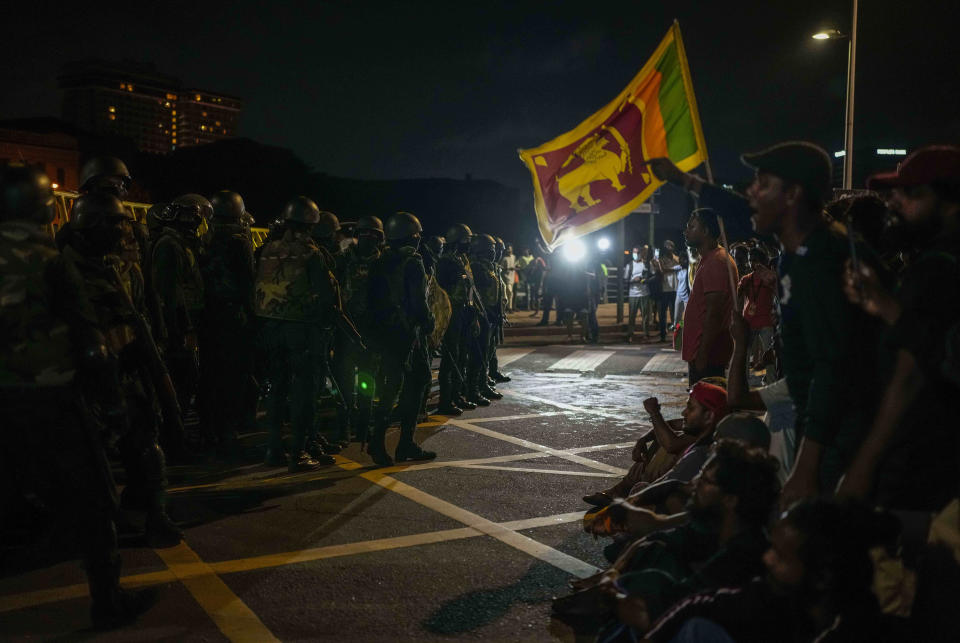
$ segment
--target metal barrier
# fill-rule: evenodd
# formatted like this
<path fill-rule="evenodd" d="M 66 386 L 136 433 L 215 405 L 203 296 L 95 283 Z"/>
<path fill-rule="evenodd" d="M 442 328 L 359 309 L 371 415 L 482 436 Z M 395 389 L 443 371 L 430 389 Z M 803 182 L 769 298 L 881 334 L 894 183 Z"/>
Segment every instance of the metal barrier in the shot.
<path fill-rule="evenodd" d="M 79 197 L 79 193 L 66 191 L 54 191 L 56 210 L 56 215 L 50 229 L 51 234 L 55 234 L 57 229 L 65 223 L 69 221 L 74 201 Z M 122 201 L 123 205 L 134 217 L 140 223 L 146 225 L 146 218 L 147 212 L 153 204 L 128 201 Z M 268 232 L 266 228 L 256 228 L 251 228 L 252 243 L 255 249 L 264 243 Z M 198 236 L 203 236 L 208 230 L 208 223 L 203 219 L 198 230 Z"/>

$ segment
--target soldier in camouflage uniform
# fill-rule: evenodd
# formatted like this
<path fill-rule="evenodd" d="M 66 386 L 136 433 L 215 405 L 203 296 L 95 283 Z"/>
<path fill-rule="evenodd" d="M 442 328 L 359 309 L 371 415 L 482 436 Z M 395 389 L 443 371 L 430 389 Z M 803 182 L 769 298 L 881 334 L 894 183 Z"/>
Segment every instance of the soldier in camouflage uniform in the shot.
<path fill-rule="evenodd" d="M 201 327 L 203 352 L 201 367 L 201 420 L 217 438 L 219 447 L 224 454 L 235 454 L 238 429 L 252 430 L 255 423 L 255 407 L 248 402 L 257 395 L 253 374 L 252 331 L 254 280 L 253 250 L 249 236 L 241 221 L 246 209 L 240 194 L 225 190 L 213 195 L 210 201 L 213 209 L 212 233 L 201 271 L 204 279 L 205 310 Z"/>
<path fill-rule="evenodd" d="M 440 392 L 440 413 L 447 415 L 461 415 L 464 410 L 474 410 L 477 405 L 466 400 L 464 396 L 467 392 L 466 369 L 468 352 L 471 342 L 479 332 L 477 314 L 472 295 L 473 280 L 467 255 L 472 235 L 470 228 L 463 224 L 455 224 L 445 234 L 446 244 L 437 265 L 436 280 L 449 296 L 452 312 L 448 327 L 443 339 L 439 378 Z"/>
<path fill-rule="evenodd" d="M 206 198 L 195 194 L 186 194 L 161 208 L 155 213 L 159 226 L 150 252 L 151 282 L 159 298 L 167 337 L 164 352 L 183 410 L 194 404 L 199 385 L 199 329 L 205 301 L 203 279 L 200 268 L 201 249 L 197 231 L 202 221 L 212 216 L 212 207 Z M 167 434 L 165 423 L 162 440 L 165 447 L 178 438 Z M 208 426 L 202 426 L 206 440 L 214 444 L 215 440 Z"/>
<path fill-rule="evenodd" d="M 319 248 L 311 236 L 312 227 L 320 220 L 319 210 L 313 201 L 305 197 L 297 197 L 289 202 L 284 209 L 285 232 L 281 238 L 266 245 L 261 255 L 255 285 L 255 312 L 262 320 L 262 336 L 269 359 L 270 392 L 267 398 L 267 410 L 270 434 L 265 463 L 272 466 L 287 464 L 291 472 L 313 469 L 323 464 L 334 464 L 334 457 L 322 454 L 317 460 L 306 452 L 307 441 L 314 433 L 317 364 L 321 359 L 332 324 L 332 315 L 340 309 L 339 288 L 334 275 L 335 264 L 332 256 Z M 286 405 L 288 390 L 292 436 L 289 463 L 285 457 L 282 440 L 281 406 Z"/>
<path fill-rule="evenodd" d="M 119 588 L 120 563 L 115 526 L 116 500 L 114 483 L 105 452 L 103 427 L 123 424 L 125 415 L 116 375 L 116 365 L 109 354 L 95 314 L 85 295 L 81 276 L 60 258 L 45 228 L 54 216 L 54 198 L 49 177 L 32 168 L 0 167 L 0 341 L 0 401 L 4 414 L 0 497 L 5 529 L 12 529 L 18 495 L 32 493 L 57 514 L 66 515 L 80 547 L 92 599 L 91 616 L 95 629 L 109 629 L 131 621 L 152 603 L 152 591 L 133 594 Z M 96 406 L 101 423 L 94 422 L 90 408 Z"/>
<path fill-rule="evenodd" d="M 159 355 L 147 323 L 143 281 L 138 271 L 120 274 L 122 263 L 117 255 L 130 215 L 115 196 L 99 193 L 81 196 L 74 204 L 72 215 L 74 233 L 63 251 L 63 258 L 83 277 L 86 290 L 111 354 L 119 360 L 121 389 L 129 418 L 129 428 L 118 436 L 117 444 L 127 477 L 121 504 L 127 510 L 146 513 L 146 536 L 152 547 L 172 546 L 180 542 L 183 534 L 170 520 L 165 511 L 166 470 L 164 453 L 158 442 L 159 394 L 173 395 L 166 373 L 158 371 Z M 164 406 L 165 412 L 177 413 L 176 400 Z"/>
<path fill-rule="evenodd" d="M 377 379 L 378 404 L 375 413 L 373 434 L 367 451 L 378 466 L 391 466 L 393 462 L 386 451 L 384 439 L 390 415 L 398 398 L 401 434 L 395 455 L 397 461 L 434 459 L 437 454 L 422 449 L 413 438 L 424 389 L 432 381 L 426 339 L 433 330 L 434 319 L 427 302 L 427 281 L 421 257 L 417 252 L 422 231 L 419 220 L 410 213 L 401 212 L 391 216 L 386 225 L 387 248 L 371 268 L 369 287 L 369 310 L 372 320 L 370 340 L 381 356 L 381 366 Z"/>
<path fill-rule="evenodd" d="M 361 443 L 366 441 L 370 421 L 377 365 L 375 355 L 372 351 L 361 349 L 342 333 L 337 333 L 335 341 L 333 372 L 342 397 L 338 406 L 338 442 L 347 443 L 351 440 L 351 430 Z M 356 227 L 357 243 L 349 247 L 337 257 L 337 275 L 341 288 L 344 311 L 364 338 L 370 334 L 371 321 L 368 309 L 369 276 L 372 264 L 380 257 L 384 236 L 383 222 L 375 216 L 365 216 L 358 221 Z"/>
<path fill-rule="evenodd" d="M 488 373 L 491 387 L 499 383 L 510 382 L 511 378 L 500 373 L 496 350 L 497 346 L 503 343 L 503 328 L 505 320 L 503 313 L 507 306 L 505 279 L 500 261 L 505 249 L 505 244 L 501 238 L 495 236 L 497 252 L 497 256 L 494 264 L 503 288 L 501 292 L 500 309 L 492 332 L 494 339 L 491 345 Z"/>
<path fill-rule="evenodd" d="M 496 252 L 496 241 L 491 235 L 481 234 L 473 237 L 471 245 L 471 266 L 478 295 L 483 307 L 483 313 L 480 322 L 480 333 L 477 338 L 479 361 L 476 365 L 469 369 L 471 389 L 474 396 L 481 396 L 489 400 L 499 400 L 503 396 L 491 387 L 488 380 L 488 373 L 491 354 L 495 349 L 495 330 L 500 318 L 503 295 L 503 285 L 495 262 Z"/>

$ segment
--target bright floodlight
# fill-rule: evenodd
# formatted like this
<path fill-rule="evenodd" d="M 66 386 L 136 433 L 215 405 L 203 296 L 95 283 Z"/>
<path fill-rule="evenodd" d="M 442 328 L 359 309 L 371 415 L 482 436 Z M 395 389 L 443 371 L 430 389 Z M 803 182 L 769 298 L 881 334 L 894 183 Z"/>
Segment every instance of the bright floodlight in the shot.
<path fill-rule="evenodd" d="M 816 40 L 826 40 L 830 38 L 830 35 L 824 32 L 820 32 L 813 34 L 812 38 Z"/>
<path fill-rule="evenodd" d="M 598 249 L 602 251 L 606 251 L 610 246 L 610 240 L 605 237 L 601 237 L 597 243 Z"/>
<path fill-rule="evenodd" d="M 813 34 L 812 38 L 819 41 L 833 39 L 843 39 L 847 37 L 842 33 L 836 29 L 825 29 Z"/>
<path fill-rule="evenodd" d="M 563 252 L 564 258 L 571 262 L 576 262 L 584 258 L 586 254 L 586 246 L 580 239 L 574 239 L 563 245 Z"/>

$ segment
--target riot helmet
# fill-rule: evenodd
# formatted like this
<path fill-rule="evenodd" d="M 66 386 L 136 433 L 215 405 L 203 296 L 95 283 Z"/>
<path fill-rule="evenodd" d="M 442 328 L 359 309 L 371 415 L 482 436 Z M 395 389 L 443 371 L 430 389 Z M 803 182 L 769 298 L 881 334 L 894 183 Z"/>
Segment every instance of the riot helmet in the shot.
<path fill-rule="evenodd" d="M 298 223 L 311 225 L 316 224 L 319 220 L 319 209 L 315 203 L 310 199 L 304 196 L 298 196 L 288 202 L 284 208 L 282 215 L 283 221 L 287 223 Z"/>
<path fill-rule="evenodd" d="M 7 164 L 0 172 L 0 221 L 25 220 L 40 224 L 50 223 L 55 217 L 55 200 L 50 179 L 46 174 L 34 168 Z"/>
<path fill-rule="evenodd" d="M 479 234 L 473 236 L 471 240 L 470 249 L 471 256 L 484 260 L 491 261 L 495 260 L 497 249 L 497 244 L 495 238 L 488 234 Z"/>
<path fill-rule="evenodd" d="M 196 232 L 202 221 L 211 219 L 213 213 L 213 209 L 209 201 L 203 196 L 196 194 L 187 194 L 176 198 L 173 202 L 165 205 L 156 215 L 157 219 L 165 224 L 186 230 L 190 232 Z"/>
<path fill-rule="evenodd" d="M 445 235 L 446 245 L 446 249 L 451 252 L 466 251 L 469 247 L 470 239 L 473 233 L 467 225 L 459 223 L 450 227 Z"/>
<path fill-rule="evenodd" d="M 357 223 L 355 229 L 358 249 L 362 255 L 366 256 L 372 253 L 383 244 L 385 236 L 383 223 L 378 217 L 372 216 L 363 216 Z"/>
<path fill-rule="evenodd" d="M 126 194 L 132 181 L 129 171 L 123 161 L 114 157 L 104 156 L 98 156 L 90 159 L 83 165 L 80 178 L 80 193 L 99 192 L 107 192 L 122 199 Z"/>
<path fill-rule="evenodd" d="M 386 237 L 391 246 L 397 247 L 402 246 L 411 246 L 418 249 L 422 232 L 422 227 L 418 218 L 410 212 L 397 212 L 388 219 L 385 228 Z"/>
<path fill-rule="evenodd" d="M 331 238 L 341 229 L 338 217 L 334 213 L 327 211 L 319 211 L 319 219 L 313 230 L 314 237 Z"/>
<path fill-rule="evenodd" d="M 212 215 L 214 219 L 220 219 L 224 223 L 230 222 L 235 223 L 240 223 L 242 218 L 246 211 L 242 197 L 238 193 L 226 190 L 221 190 L 211 197 L 210 202 L 212 209 Z"/>
<path fill-rule="evenodd" d="M 105 192 L 92 192 L 76 198 L 71 213 L 71 228 L 81 241 L 80 248 L 84 254 L 99 256 L 120 251 L 121 240 L 129 233 L 127 227 L 133 216 L 124 209 L 123 205 L 117 197 Z"/>
<path fill-rule="evenodd" d="M 445 241 L 444 237 L 440 236 L 432 236 L 427 240 L 426 244 L 431 251 L 437 256 L 441 255 L 444 247 Z"/>

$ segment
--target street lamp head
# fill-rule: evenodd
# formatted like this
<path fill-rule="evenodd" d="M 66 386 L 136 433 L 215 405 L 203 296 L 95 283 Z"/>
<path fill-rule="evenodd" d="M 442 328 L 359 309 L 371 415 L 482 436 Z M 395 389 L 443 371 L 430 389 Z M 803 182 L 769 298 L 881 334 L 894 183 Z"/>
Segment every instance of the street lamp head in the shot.
<path fill-rule="evenodd" d="M 826 40 L 835 40 L 846 39 L 848 36 L 835 29 L 824 29 L 813 34 L 812 38 L 819 41 Z"/>

